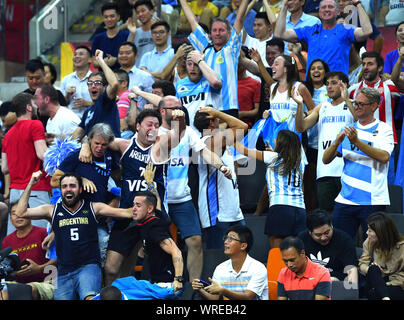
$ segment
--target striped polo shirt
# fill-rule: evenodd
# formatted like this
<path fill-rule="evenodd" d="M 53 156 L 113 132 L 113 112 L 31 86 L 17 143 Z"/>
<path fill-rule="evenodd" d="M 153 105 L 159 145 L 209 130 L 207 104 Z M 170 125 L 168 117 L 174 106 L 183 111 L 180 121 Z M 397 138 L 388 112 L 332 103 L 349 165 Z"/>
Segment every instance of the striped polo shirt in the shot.
<path fill-rule="evenodd" d="M 278 297 L 286 297 L 291 300 L 314 300 L 316 295 L 327 296 L 329 301 L 331 298 L 331 278 L 328 269 L 320 265 L 313 262 L 306 257 L 307 261 L 306 269 L 303 275 L 299 277 L 287 267 L 282 269 L 279 275 L 277 293 Z"/>
<path fill-rule="evenodd" d="M 254 292 L 257 300 L 268 300 L 268 287 L 267 270 L 265 265 L 251 257 L 247 254 L 246 258 L 240 271 L 237 273 L 233 268 L 231 259 L 225 261 L 217 266 L 212 277 L 213 280 L 217 282 L 223 287 L 231 291 L 244 293 L 247 290 Z"/>

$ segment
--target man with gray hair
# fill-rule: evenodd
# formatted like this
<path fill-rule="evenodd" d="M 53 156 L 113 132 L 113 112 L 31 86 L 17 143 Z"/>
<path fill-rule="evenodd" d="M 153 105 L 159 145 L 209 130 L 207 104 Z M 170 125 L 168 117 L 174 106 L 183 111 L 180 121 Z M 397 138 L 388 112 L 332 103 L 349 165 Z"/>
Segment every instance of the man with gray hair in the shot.
<path fill-rule="evenodd" d="M 286 19 L 289 3 L 296 1 L 294 0 L 287 0 L 282 3 L 282 8 L 279 14 L 274 31 L 274 37 L 290 42 L 306 42 L 308 45 L 308 52 L 307 65 L 309 66 L 314 59 L 321 59 L 327 63 L 331 71 L 341 71 L 348 75 L 349 69 L 349 54 L 352 42 L 365 40 L 372 34 L 372 27 L 369 18 L 360 1 L 354 1 L 354 5 L 359 17 L 360 28 L 352 25 L 347 25 L 337 24 L 337 17 L 340 12 L 338 0 L 321 0 L 319 8 L 319 17 L 322 23 L 311 26 L 300 27 L 286 30 Z"/>
<path fill-rule="evenodd" d="M 111 142 L 114 141 L 114 134 L 110 126 L 105 123 L 98 123 L 93 126 L 88 135 L 92 161 L 88 163 L 81 162 L 79 159 L 80 150 L 70 153 L 62 162 L 52 177 L 51 184 L 53 188 L 59 188 L 60 184 L 60 179 L 66 172 L 73 172 L 82 177 L 83 183 L 83 199 L 94 202 L 102 202 L 110 205 L 114 207 L 118 207 L 118 198 L 112 193 L 114 189 L 108 187 L 116 185 L 112 182 L 119 179 L 119 159 L 113 152 L 108 149 Z M 109 227 L 104 217 L 98 225 L 99 240 L 102 262 L 106 257 L 106 251 L 109 234 Z M 115 177 L 111 182 L 111 177 Z"/>
<path fill-rule="evenodd" d="M 390 205 L 387 177 L 389 161 L 394 146 L 393 131 L 390 125 L 375 118 L 374 114 L 380 104 L 380 95 L 377 89 L 365 87 L 359 90 L 353 103 L 356 120 L 353 126 L 346 126 L 337 136 L 334 142 L 325 150 L 322 161 L 326 164 L 330 163 L 336 157 L 341 155 L 344 159 L 344 165 L 341 180 L 342 188 L 335 201 L 333 216 L 333 226 L 347 232 L 355 240 L 360 224 L 364 234 L 362 239 L 366 239 L 367 223 L 366 219 L 371 213 L 384 210 L 386 205 Z"/>

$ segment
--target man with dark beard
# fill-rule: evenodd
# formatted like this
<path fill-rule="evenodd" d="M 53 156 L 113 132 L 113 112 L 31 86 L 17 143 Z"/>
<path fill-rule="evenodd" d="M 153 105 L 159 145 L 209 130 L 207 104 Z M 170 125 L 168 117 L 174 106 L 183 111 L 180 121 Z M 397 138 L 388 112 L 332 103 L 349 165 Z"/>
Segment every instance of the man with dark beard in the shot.
<path fill-rule="evenodd" d="M 107 216 L 119 218 L 132 218 L 132 208 L 126 209 L 120 209 L 109 206 L 101 202 L 90 202 L 82 199 L 81 195 L 83 190 L 81 177 L 73 173 L 66 173 L 60 179 L 60 185 L 62 200 L 55 205 L 44 205 L 37 207 L 28 208 L 28 201 L 32 188 L 40 179 L 43 172 L 37 171 L 32 174 L 31 178 L 20 199 L 16 211 L 16 215 L 21 217 L 35 219 L 46 219 L 52 223 L 52 228 L 55 234 L 58 273 L 57 278 L 57 284 L 54 295 L 54 300 L 61 300 L 90 299 L 101 291 L 101 280 L 100 253 L 98 246 L 98 239 L 97 226 L 99 216 Z"/>

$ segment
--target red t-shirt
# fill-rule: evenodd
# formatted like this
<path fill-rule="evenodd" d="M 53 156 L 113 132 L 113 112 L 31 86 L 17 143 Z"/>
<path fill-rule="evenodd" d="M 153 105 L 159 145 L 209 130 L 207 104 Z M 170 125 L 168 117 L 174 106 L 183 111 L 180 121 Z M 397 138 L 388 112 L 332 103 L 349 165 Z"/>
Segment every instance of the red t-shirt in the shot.
<path fill-rule="evenodd" d="M 21 262 L 28 258 L 32 260 L 39 265 L 45 264 L 49 260 L 45 257 L 46 251 L 41 248 L 42 242 L 47 235 L 47 229 L 33 226 L 31 232 L 26 236 L 22 238 L 18 238 L 15 231 L 4 238 L 2 245 L 2 249 L 7 247 L 11 247 L 15 253 L 17 253 L 19 257 Z M 16 277 L 16 281 L 20 283 L 36 282 L 42 282 L 47 275 L 43 273 L 38 273 L 38 274 L 27 276 Z"/>
<path fill-rule="evenodd" d="M 40 140 L 45 140 L 45 130 L 40 120 L 18 120 L 6 134 L 3 141 L 2 152 L 6 154 L 11 183 L 10 188 L 15 189 L 24 190 L 28 183 L 31 177 L 33 172 L 40 170 L 44 173 L 37 184 L 33 186 L 32 190 L 41 191 L 51 191 L 50 182 L 50 177 L 46 177 L 46 174 L 43 169 L 42 161 L 36 155 L 34 142 Z"/>
<path fill-rule="evenodd" d="M 259 103 L 261 95 L 261 83 L 258 81 L 250 77 L 246 77 L 248 78 L 243 78 L 238 80 L 238 93 L 239 111 L 249 111 L 254 109 L 254 103 Z M 255 122 L 255 120 L 251 118 L 241 118 L 240 120 L 248 124 L 249 128 L 251 128 Z"/>

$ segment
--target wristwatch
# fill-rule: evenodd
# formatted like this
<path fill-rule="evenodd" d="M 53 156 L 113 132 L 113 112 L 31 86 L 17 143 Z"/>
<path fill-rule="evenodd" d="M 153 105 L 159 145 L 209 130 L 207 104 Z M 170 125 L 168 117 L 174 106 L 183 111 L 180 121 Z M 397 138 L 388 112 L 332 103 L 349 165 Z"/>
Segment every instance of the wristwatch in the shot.
<path fill-rule="evenodd" d="M 177 282 L 183 283 L 184 279 L 183 280 L 183 276 L 175 276 L 174 279 L 174 281 L 179 281 Z"/>

